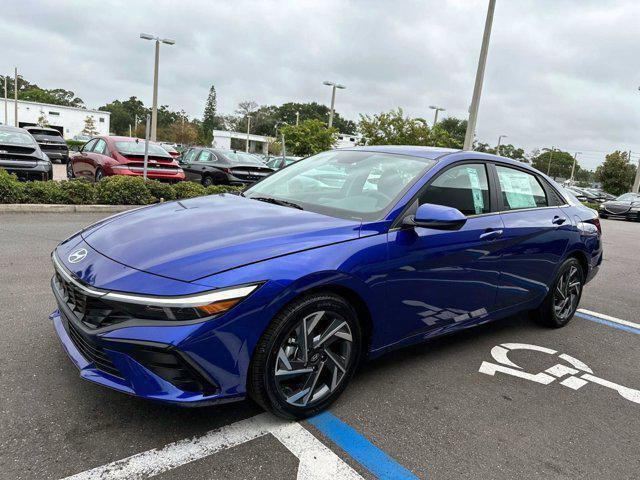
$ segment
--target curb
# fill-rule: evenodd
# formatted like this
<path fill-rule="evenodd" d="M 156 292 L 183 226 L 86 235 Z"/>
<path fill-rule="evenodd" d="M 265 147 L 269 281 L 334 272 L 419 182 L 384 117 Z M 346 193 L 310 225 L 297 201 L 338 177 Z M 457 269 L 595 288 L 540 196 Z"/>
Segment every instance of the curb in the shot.
<path fill-rule="evenodd" d="M 56 204 L 0 204 L 0 213 L 115 213 L 129 210 L 140 207 L 139 205 L 78 205 Z"/>

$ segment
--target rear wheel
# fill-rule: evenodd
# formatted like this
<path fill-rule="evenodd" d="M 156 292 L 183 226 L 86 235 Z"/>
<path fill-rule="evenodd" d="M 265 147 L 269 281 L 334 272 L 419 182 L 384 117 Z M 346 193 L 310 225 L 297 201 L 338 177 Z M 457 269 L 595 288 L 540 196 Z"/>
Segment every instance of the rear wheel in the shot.
<path fill-rule="evenodd" d="M 250 396 L 264 408 L 282 417 L 296 419 L 308 417 L 326 408 L 342 393 L 353 374 L 360 358 L 362 333 L 354 309 L 341 297 L 328 293 L 305 296 L 288 306 L 276 316 L 259 341 L 250 367 L 248 389 Z"/>
<path fill-rule="evenodd" d="M 554 284 L 542 304 L 535 312 L 536 319 L 547 326 L 558 328 L 565 326 L 573 317 L 577 309 L 581 296 L 584 283 L 584 273 L 579 261 L 574 258 L 568 258 L 561 266 L 556 277 Z"/>
<path fill-rule="evenodd" d="M 75 178 L 75 174 L 73 170 L 73 165 L 71 161 L 68 161 L 66 167 L 66 171 L 67 177 L 68 179 L 72 179 Z"/>
<path fill-rule="evenodd" d="M 208 187 L 212 185 L 213 185 L 213 180 L 211 176 L 207 175 L 205 177 L 204 175 L 201 181 L 201 182 L 204 187 Z"/>

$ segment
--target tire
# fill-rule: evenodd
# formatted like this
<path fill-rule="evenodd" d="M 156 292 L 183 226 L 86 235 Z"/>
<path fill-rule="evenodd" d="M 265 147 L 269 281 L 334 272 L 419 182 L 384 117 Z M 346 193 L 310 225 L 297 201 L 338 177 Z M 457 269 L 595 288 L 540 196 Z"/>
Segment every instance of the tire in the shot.
<path fill-rule="evenodd" d="M 202 177 L 201 183 L 204 187 L 208 187 L 212 185 L 213 185 L 213 180 L 211 176 L 209 175 L 207 175 Z"/>
<path fill-rule="evenodd" d="M 67 161 L 66 170 L 67 178 L 70 179 L 71 179 L 75 178 L 75 174 L 73 170 L 73 165 L 71 161 L 69 161 L 68 163 Z"/>
<path fill-rule="evenodd" d="M 104 176 L 103 170 L 100 168 L 99 167 L 96 171 L 95 176 L 95 182 L 98 183 Z"/>
<path fill-rule="evenodd" d="M 318 293 L 304 296 L 290 304 L 277 314 L 258 342 L 249 369 L 247 388 L 249 396 L 262 407 L 278 416 L 289 419 L 302 419 L 313 415 L 325 409 L 338 398 L 352 377 L 362 355 L 362 331 L 354 308 L 340 296 L 329 293 Z M 308 330 L 308 336 L 300 335 L 305 325 Z M 304 338 L 307 338 L 307 349 L 301 347 Z M 291 375 L 292 371 L 305 372 Z"/>
<path fill-rule="evenodd" d="M 577 259 L 572 257 L 564 261 L 560 267 L 550 290 L 539 308 L 533 312 L 534 318 L 540 323 L 546 326 L 554 328 L 561 328 L 568 324 L 573 317 L 579 304 L 584 284 L 585 274 L 580 263 Z M 564 300 L 564 307 L 560 308 Z M 567 294 L 569 298 L 567 301 Z"/>

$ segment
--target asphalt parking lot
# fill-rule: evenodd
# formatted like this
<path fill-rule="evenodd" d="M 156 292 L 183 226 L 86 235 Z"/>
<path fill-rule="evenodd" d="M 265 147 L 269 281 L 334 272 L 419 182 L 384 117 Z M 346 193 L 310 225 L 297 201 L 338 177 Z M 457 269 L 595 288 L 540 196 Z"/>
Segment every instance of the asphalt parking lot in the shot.
<path fill-rule="evenodd" d="M 199 409 L 184 409 L 152 404 L 81 381 L 53 332 L 48 316 L 55 307 L 48 285 L 52 271 L 48 255 L 58 242 L 103 214 L 0 214 L 0 321 L 3 329 L 0 338 L 0 478 L 18 479 L 62 478 L 77 474 L 79 478 L 134 478 L 152 475 L 165 479 L 332 478 L 638 478 L 640 470 L 640 374 L 640 330 L 617 319 L 640 324 L 640 258 L 637 254 L 640 224 L 603 219 L 605 262 L 597 278 L 585 288 L 581 307 L 595 313 L 582 312 L 564 330 L 545 329 L 520 316 L 396 352 L 364 365 L 330 413 L 301 424 L 274 420 L 249 401 Z M 517 364 L 509 366 L 500 354 L 510 351 L 508 360 Z"/>

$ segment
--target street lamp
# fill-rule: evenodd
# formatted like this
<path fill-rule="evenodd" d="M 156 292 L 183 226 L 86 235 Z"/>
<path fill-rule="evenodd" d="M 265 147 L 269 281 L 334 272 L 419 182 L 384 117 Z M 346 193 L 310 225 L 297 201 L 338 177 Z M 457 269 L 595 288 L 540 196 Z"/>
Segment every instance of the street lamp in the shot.
<path fill-rule="evenodd" d="M 483 84 L 484 74 L 494 13 L 495 9 L 495 0 L 489 0 L 489 4 L 487 14 L 481 49 L 476 76 L 473 94 L 463 149 L 466 150 L 471 150 L 475 134 L 479 103 Z"/>
<path fill-rule="evenodd" d="M 542 150 L 550 153 L 548 165 L 547 175 L 549 176 L 550 174 L 550 168 L 554 151 L 556 150 L 554 146 L 552 146 L 551 149 L 547 148 L 543 148 Z"/>
<path fill-rule="evenodd" d="M 575 152 L 574 155 L 573 163 L 571 172 L 570 183 L 573 184 L 574 176 L 575 169 L 577 160 L 577 155 L 583 153 L 581 152 Z"/>
<path fill-rule="evenodd" d="M 281 151 L 283 163 L 284 164 L 286 153 L 285 137 L 283 132 L 281 130 L 281 139 L 282 149 Z M 288 125 L 288 123 L 283 121 L 277 121 L 274 128 L 276 139 L 278 135 L 278 129 L 279 125 L 283 124 L 284 125 Z"/>
<path fill-rule="evenodd" d="M 328 81 L 324 81 L 323 84 L 327 86 L 332 86 L 332 95 L 331 102 L 330 115 L 328 125 L 329 128 L 331 128 L 333 122 L 335 102 L 336 93 L 336 89 L 345 89 L 347 88 L 343 85 Z"/>
<path fill-rule="evenodd" d="M 507 138 L 507 135 L 500 135 L 498 138 L 497 148 L 496 151 L 497 155 L 500 155 L 500 150 L 501 142 L 502 138 Z"/>
<path fill-rule="evenodd" d="M 158 84 L 159 56 L 160 42 L 169 45 L 174 45 L 176 41 L 169 39 L 163 39 L 149 34 L 141 33 L 140 38 L 142 39 L 155 41 L 155 60 L 154 69 L 153 92 L 151 127 L 150 141 L 156 141 L 157 123 L 157 106 Z"/>
<path fill-rule="evenodd" d="M 437 123 L 438 119 L 438 115 L 439 111 L 445 111 L 445 109 L 441 107 L 433 105 L 432 105 L 428 108 L 435 110 L 433 126 L 435 126 Z"/>
<path fill-rule="evenodd" d="M 246 150 L 245 148 L 246 153 L 249 153 L 249 141 L 250 133 L 251 117 L 248 113 L 247 116 L 247 129 L 246 146 Z"/>

